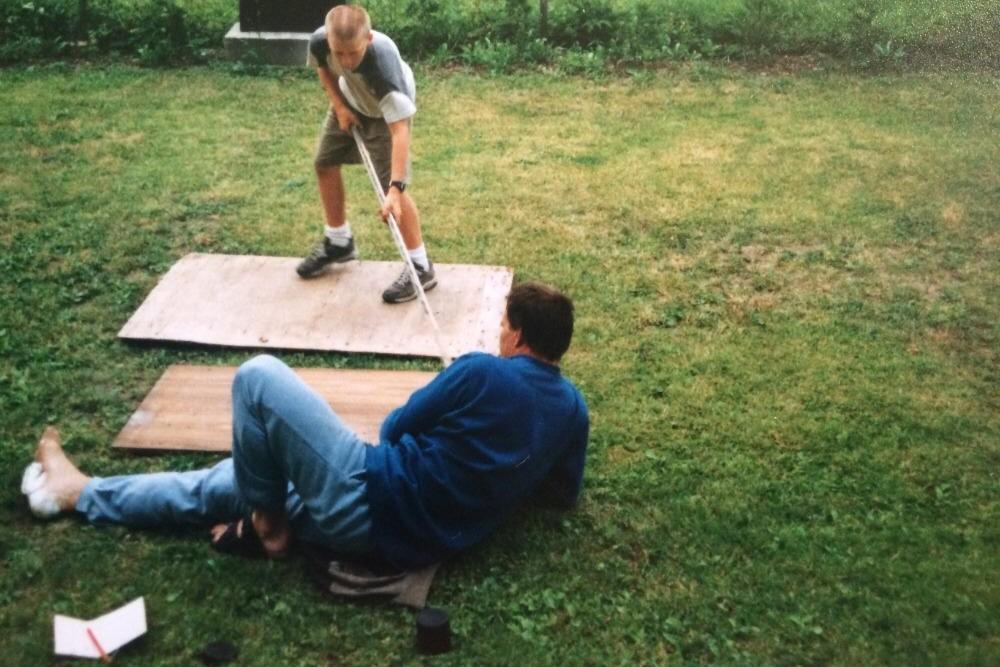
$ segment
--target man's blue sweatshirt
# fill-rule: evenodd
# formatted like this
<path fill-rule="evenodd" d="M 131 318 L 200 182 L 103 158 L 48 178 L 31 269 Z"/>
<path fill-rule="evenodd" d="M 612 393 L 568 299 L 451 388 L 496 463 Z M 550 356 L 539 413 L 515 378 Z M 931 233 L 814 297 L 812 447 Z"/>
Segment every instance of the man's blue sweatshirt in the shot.
<path fill-rule="evenodd" d="M 475 352 L 458 358 L 429 384 L 413 393 L 407 403 L 390 413 L 382 425 L 379 446 L 366 448 L 367 492 L 372 514 L 372 537 L 378 551 L 389 563 L 407 569 L 438 561 L 475 544 L 493 532 L 520 503 L 538 492 L 554 505 L 573 507 L 581 487 L 590 419 L 582 395 L 554 366 L 524 355 L 506 358 Z"/>

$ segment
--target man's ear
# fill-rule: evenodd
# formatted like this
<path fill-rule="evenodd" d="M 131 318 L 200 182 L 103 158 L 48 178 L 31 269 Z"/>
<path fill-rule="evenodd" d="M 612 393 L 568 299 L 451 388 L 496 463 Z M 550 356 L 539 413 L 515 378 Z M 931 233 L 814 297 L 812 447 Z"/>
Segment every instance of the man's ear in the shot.
<path fill-rule="evenodd" d="M 527 346 L 522 329 L 514 330 L 516 347 L 525 347 Z"/>

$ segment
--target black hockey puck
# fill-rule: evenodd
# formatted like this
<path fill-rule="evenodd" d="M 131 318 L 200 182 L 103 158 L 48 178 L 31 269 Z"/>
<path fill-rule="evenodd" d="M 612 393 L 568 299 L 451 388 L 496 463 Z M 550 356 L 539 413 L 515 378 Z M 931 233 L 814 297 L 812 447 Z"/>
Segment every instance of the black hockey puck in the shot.
<path fill-rule="evenodd" d="M 419 614 L 416 621 L 417 631 L 416 643 L 418 652 L 424 655 L 434 655 L 447 652 L 452 648 L 449 618 L 444 610 L 432 608 L 425 608 Z"/>
<path fill-rule="evenodd" d="M 202 648 L 198 655 L 199 659 L 206 665 L 221 665 L 235 660 L 239 653 L 237 647 L 231 643 L 226 641 L 216 641 L 208 644 Z"/>

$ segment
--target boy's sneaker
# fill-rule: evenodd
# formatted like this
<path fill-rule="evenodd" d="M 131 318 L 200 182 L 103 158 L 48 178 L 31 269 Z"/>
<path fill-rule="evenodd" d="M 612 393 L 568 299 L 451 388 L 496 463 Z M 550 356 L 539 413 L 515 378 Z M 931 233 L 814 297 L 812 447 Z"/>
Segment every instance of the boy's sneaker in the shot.
<path fill-rule="evenodd" d="M 382 297 L 385 302 L 390 304 L 406 302 L 415 299 L 417 295 L 416 290 L 412 282 L 409 269 L 405 264 L 399 277 L 383 292 Z M 414 264 L 424 291 L 428 291 L 437 285 L 436 278 L 433 267 L 433 263 L 428 260 L 429 267 L 424 269 L 418 264 Z"/>
<path fill-rule="evenodd" d="M 303 278 L 310 278 L 320 274 L 331 264 L 338 263 L 343 263 L 357 258 L 353 236 L 346 246 L 339 246 L 332 243 L 329 239 L 325 237 L 313 250 L 296 268 L 298 275 Z"/>

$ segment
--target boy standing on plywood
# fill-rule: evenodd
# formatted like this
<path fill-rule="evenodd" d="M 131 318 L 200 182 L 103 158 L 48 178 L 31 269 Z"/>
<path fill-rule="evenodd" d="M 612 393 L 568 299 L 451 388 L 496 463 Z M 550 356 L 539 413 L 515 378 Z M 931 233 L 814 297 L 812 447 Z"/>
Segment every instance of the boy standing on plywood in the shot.
<path fill-rule="evenodd" d="M 309 47 L 309 63 L 315 67 L 331 104 L 315 155 L 315 165 L 326 224 L 324 236 L 314 250 L 296 267 L 300 277 L 310 278 L 320 274 L 331 264 L 349 261 L 357 257 L 353 236 L 345 212 L 345 190 L 340 169 L 342 164 L 355 164 L 361 161 L 351 130 L 353 125 L 358 128 L 370 153 L 386 198 L 381 210 L 383 220 L 391 214 L 398 223 L 408 253 L 412 259 L 424 290 L 431 290 L 438 282 L 423 243 L 418 209 L 406 189 L 410 174 L 411 117 L 416 113 L 414 77 L 410 68 L 402 59 L 394 42 L 387 36 L 371 29 L 369 16 L 362 7 L 342 5 L 334 8 L 327 14 L 325 25 L 312 34 Z M 417 294 L 405 265 L 402 273 L 381 295 L 386 303 L 398 303 L 415 299 Z"/>

